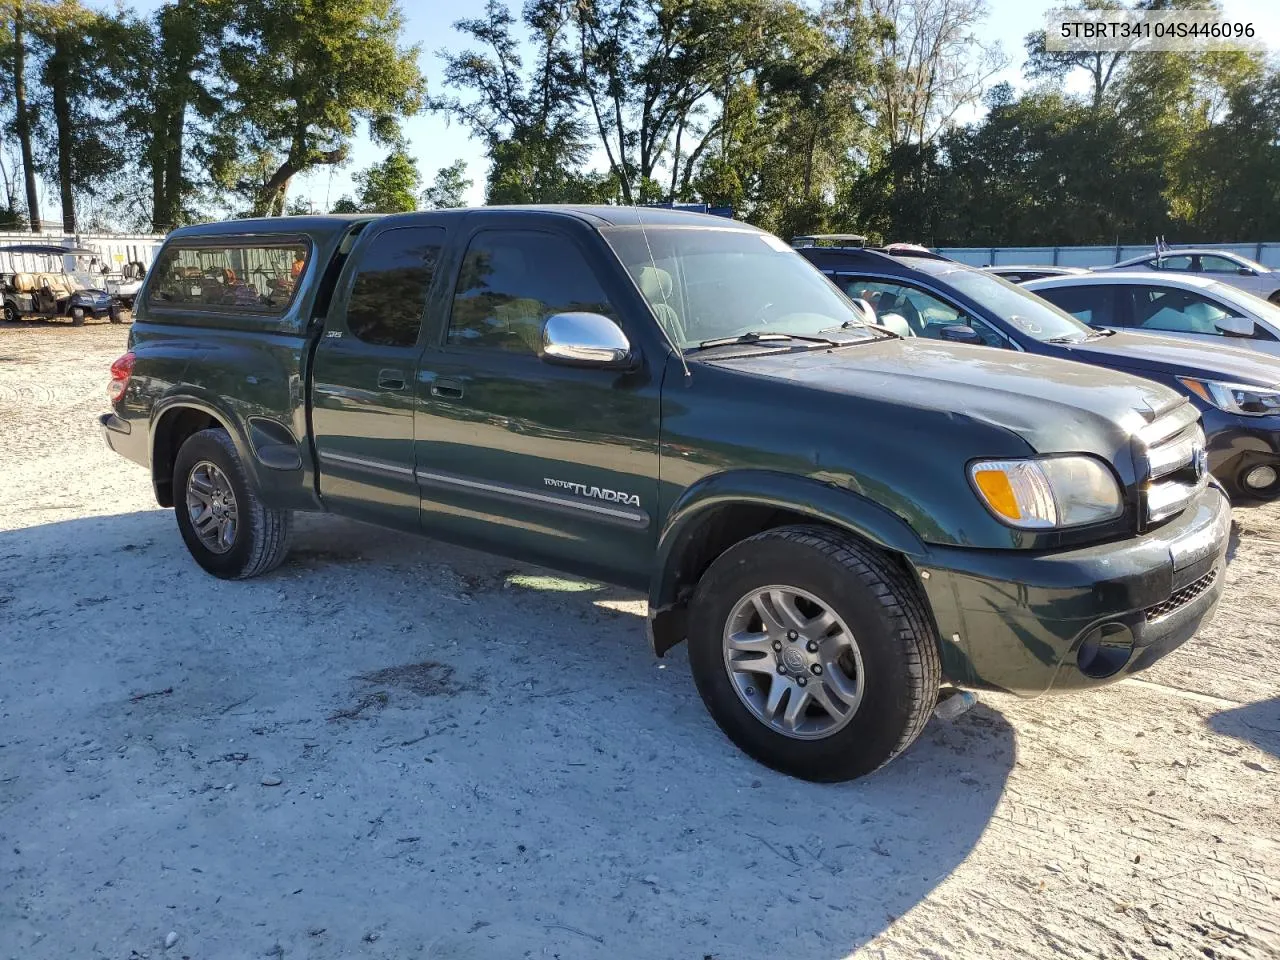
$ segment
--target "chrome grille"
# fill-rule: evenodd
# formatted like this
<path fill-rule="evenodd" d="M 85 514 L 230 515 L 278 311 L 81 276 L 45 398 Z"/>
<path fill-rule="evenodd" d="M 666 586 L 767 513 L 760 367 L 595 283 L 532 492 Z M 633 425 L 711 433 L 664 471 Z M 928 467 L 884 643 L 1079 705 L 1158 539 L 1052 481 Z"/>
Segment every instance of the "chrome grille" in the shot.
<path fill-rule="evenodd" d="M 1146 524 L 1153 524 L 1177 515 L 1201 492 L 1208 480 L 1204 460 L 1205 441 L 1197 410 L 1188 402 L 1157 419 L 1138 433 L 1145 461 L 1146 477 L 1143 487 L 1143 516 Z"/>
<path fill-rule="evenodd" d="M 1217 570 L 1213 569 L 1197 580 L 1185 587 L 1175 592 L 1165 601 L 1147 608 L 1144 612 L 1147 622 L 1157 621 L 1172 614 L 1182 607 L 1191 602 L 1211 588 L 1217 577 Z"/>

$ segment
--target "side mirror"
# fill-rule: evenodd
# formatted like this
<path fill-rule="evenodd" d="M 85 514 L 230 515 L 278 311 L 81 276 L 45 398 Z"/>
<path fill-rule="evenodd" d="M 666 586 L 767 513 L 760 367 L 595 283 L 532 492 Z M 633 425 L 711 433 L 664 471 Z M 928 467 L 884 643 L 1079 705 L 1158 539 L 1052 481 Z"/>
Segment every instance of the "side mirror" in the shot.
<path fill-rule="evenodd" d="M 617 324 L 603 315 L 585 312 L 569 312 L 551 315 L 543 324 L 540 355 L 545 362 L 562 365 L 619 369 L 629 367 L 632 362 L 632 350 L 630 342 Z"/>
<path fill-rule="evenodd" d="M 1214 320 L 1215 327 L 1227 337 L 1250 338 L 1254 336 L 1257 325 L 1253 319 L 1235 316 L 1224 316 Z"/>
<path fill-rule="evenodd" d="M 986 345 L 984 341 L 974 328 L 966 324 L 952 324 L 941 328 L 939 332 L 939 338 L 947 341 L 977 345 Z"/>
<path fill-rule="evenodd" d="M 1242 266 L 1237 268 L 1237 274 L 1241 276 L 1254 276 L 1255 272 L 1250 268 Z"/>

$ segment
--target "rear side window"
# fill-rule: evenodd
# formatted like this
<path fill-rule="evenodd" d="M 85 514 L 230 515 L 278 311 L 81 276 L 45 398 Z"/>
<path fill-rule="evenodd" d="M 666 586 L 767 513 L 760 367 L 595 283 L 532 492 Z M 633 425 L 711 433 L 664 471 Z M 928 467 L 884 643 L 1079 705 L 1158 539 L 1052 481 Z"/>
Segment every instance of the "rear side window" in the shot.
<path fill-rule="evenodd" d="M 347 307 L 347 326 L 352 335 L 365 342 L 380 345 L 408 347 L 416 343 L 445 235 L 444 229 L 439 227 L 399 227 L 378 234 L 361 254 Z"/>
<path fill-rule="evenodd" d="M 212 308 L 250 313 L 280 315 L 288 310 L 309 259 L 309 244 L 299 238 L 270 243 L 256 242 L 190 245 L 172 244 L 165 248 L 153 268 L 148 293 L 148 305 L 190 308 Z"/>
<path fill-rule="evenodd" d="M 525 231 L 479 233 L 471 242 L 464 259 L 453 304 L 448 337 L 449 344 L 479 346 L 514 352 L 536 354 L 539 348 L 543 320 L 556 313 L 582 311 L 605 315 L 616 321 L 616 315 L 583 255 L 568 238 L 553 234 Z"/>

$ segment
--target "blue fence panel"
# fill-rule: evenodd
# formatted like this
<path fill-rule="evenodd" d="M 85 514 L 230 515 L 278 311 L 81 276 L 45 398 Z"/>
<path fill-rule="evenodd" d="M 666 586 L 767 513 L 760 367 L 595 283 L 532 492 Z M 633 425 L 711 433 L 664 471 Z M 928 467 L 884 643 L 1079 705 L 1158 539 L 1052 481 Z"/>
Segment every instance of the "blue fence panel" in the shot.
<path fill-rule="evenodd" d="M 1129 244 L 1084 246 L 1038 247 L 972 247 L 936 248 L 939 253 L 973 266 L 1001 265 L 1052 265 L 1076 267 L 1090 267 L 1106 265 L 1154 252 L 1156 246 L 1152 243 L 1137 245 Z M 1169 249 L 1196 247 L 1218 249 L 1232 252 L 1257 261 L 1268 267 L 1280 268 L 1280 242 L 1242 243 L 1170 244 Z"/>

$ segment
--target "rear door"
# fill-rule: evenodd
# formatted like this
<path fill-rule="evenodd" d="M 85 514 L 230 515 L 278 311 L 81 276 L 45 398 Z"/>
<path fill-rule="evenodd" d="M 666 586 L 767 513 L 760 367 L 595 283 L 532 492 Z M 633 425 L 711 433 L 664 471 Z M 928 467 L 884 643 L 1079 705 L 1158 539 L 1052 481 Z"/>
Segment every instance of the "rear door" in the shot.
<path fill-rule="evenodd" d="M 388 525 L 416 529 L 418 524 L 418 493 L 414 473 L 413 380 L 424 312 L 445 238 L 443 227 L 393 223 L 368 227 L 340 278 L 315 356 L 312 393 L 312 431 L 319 461 L 321 497 L 336 512 Z"/>
<path fill-rule="evenodd" d="M 537 221 L 514 219 L 510 228 L 491 215 L 467 239 L 451 298 L 445 306 L 441 341 L 423 352 L 417 380 L 417 468 L 424 528 L 428 533 L 614 582 L 645 584 L 656 540 L 661 365 L 654 373 L 641 352 L 635 369 L 626 372 L 552 365 L 538 356 L 543 322 L 555 312 L 601 313 L 622 327 L 638 352 L 640 338 L 624 324 L 609 286 L 626 280 L 619 264 L 609 264 L 602 242 L 593 243 L 550 218 Z"/>

